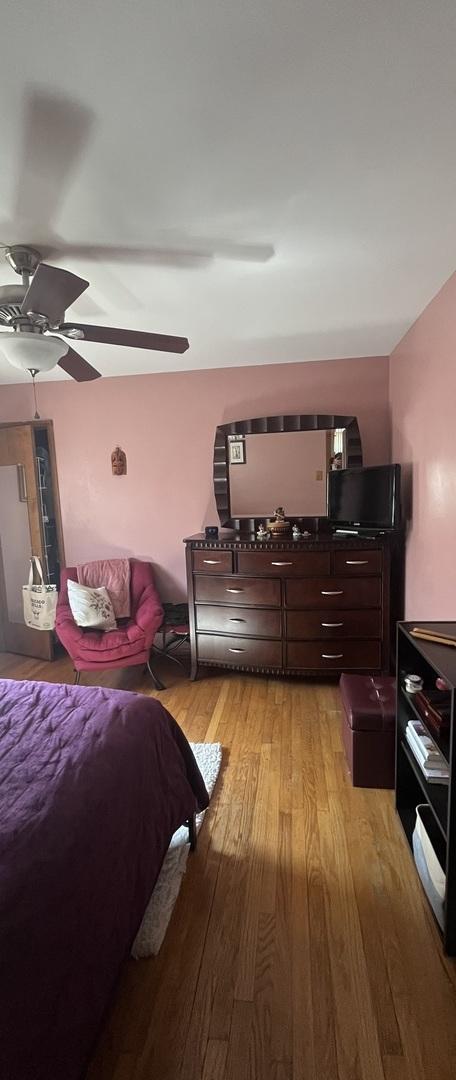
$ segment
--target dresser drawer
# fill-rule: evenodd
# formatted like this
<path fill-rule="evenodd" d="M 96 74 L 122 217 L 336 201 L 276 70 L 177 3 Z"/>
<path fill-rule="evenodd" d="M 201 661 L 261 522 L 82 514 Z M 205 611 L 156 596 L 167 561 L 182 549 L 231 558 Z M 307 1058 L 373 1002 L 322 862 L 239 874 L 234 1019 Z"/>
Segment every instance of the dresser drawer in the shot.
<path fill-rule="evenodd" d="M 374 641 L 354 641 L 327 640 L 308 642 L 288 642 L 286 646 L 287 661 L 286 666 L 290 668 L 317 670 L 337 670 L 364 669 L 373 670 L 381 668 L 381 643 Z"/>
<path fill-rule="evenodd" d="M 196 629 L 204 631 L 264 637 L 281 637 L 281 613 L 279 609 L 274 610 L 215 605 L 205 605 L 197 604 L 196 609 Z"/>
<path fill-rule="evenodd" d="M 322 578 L 302 580 L 286 580 L 285 585 L 285 602 L 287 607 L 298 608 L 317 608 L 321 610 L 369 608 L 381 606 L 381 578 L 368 578 L 322 577 Z"/>
<path fill-rule="evenodd" d="M 238 553 L 237 560 L 238 572 L 272 576 L 303 577 L 330 574 L 330 552 L 276 551 L 271 551 L 242 551 Z"/>
<path fill-rule="evenodd" d="M 289 610 L 286 614 L 286 635 L 288 639 L 303 640 L 338 638 L 367 638 L 380 639 L 382 630 L 381 621 L 381 613 L 379 609 L 355 611 L 344 610 L 336 614 L 332 611 L 297 611 Z"/>
<path fill-rule="evenodd" d="M 234 666 L 247 666 L 282 667 L 282 641 L 271 641 L 261 640 L 245 637 L 231 637 L 197 633 L 197 656 L 199 660 L 228 663 Z"/>
<path fill-rule="evenodd" d="M 281 585 L 279 580 L 271 580 L 250 578 L 233 575 L 232 577 L 212 577 L 194 576 L 194 594 L 196 603 L 215 603 L 256 606 L 280 607 L 281 601 Z"/>
<path fill-rule="evenodd" d="M 220 551 L 216 549 L 210 550 L 197 550 L 193 551 L 193 570 L 207 574 L 213 574 L 228 573 L 232 572 L 233 566 L 233 553 L 230 551 Z"/>
<path fill-rule="evenodd" d="M 336 574 L 362 576 L 368 574 L 380 574 L 382 569 L 382 551 L 379 549 L 370 549 L 368 550 L 347 550 L 334 552 L 334 569 Z"/>

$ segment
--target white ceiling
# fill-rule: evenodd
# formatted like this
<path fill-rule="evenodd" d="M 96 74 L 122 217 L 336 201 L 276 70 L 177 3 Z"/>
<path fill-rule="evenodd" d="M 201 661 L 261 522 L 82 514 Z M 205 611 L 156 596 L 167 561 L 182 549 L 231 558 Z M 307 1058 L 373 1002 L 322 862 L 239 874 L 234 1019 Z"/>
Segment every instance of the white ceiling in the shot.
<path fill-rule="evenodd" d="M 182 356 L 86 344 L 77 348 L 106 375 L 387 354 L 455 267 L 456 93 L 456 4 L 450 0 L 170 0 L 2 0 L 0 82 L 0 239 L 5 243 L 27 241 L 62 250 L 49 260 L 90 278 L 92 288 L 70 311 L 80 320 L 189 336 L 191 349 Z M 27 141 L 27 101 L 51 94 L 63 97 L 64 128 Z M 144 260 L 69 255 L 68 244 L 156 248 Z M 22 377 L 0 357 L 0 382 L 17 381 Z M 1 261 L 0 285 L 16 277 Z M 67 378 L 59 369 L 45 377 Z"/>

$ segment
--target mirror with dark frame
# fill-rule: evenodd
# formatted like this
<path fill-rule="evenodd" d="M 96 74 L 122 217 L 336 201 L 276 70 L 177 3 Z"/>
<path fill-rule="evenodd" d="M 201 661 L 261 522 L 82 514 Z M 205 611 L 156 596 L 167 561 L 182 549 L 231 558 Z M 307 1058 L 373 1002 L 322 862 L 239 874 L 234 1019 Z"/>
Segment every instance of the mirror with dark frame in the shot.
<path fill-rule="evenodd" d="M 254 531 L 257 522 L 271 517 L 276 506 L 284 506 L 287 518 L 307 523 L 327 520 L 327 474 L 332 469 L 362 466 L 362 449 L 357 417 L 340 415 L 296 414 L 237 421 L 217 427 L 214 448 L 214 487 L 217 509 L 222 527 L 245 531 Z"/>

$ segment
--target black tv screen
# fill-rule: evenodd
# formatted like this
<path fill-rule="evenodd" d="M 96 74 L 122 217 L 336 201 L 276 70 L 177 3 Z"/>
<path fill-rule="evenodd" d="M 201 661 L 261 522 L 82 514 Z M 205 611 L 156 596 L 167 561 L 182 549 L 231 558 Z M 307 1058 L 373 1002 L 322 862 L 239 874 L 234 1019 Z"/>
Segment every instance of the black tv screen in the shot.
<path fill-rule="evenodd" d="M 336 470 L 328 473 L 328 517 L 332 523 L 340 525 L 358 525 L 362 527 L 378 527 L 388 529 L 396 528 L 400 523 L 400 464 L 382 466 Z"/>

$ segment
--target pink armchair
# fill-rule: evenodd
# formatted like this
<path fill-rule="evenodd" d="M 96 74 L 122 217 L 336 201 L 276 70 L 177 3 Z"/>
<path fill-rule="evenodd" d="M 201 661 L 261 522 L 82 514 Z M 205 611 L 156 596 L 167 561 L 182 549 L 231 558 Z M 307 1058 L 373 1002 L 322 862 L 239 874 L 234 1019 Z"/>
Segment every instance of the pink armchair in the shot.
<path fill-rule="evenodd" d="M 163 620 L 163 610 L 156 588 L 151 564 L 135 559 L 130 559 L 130 580 L 131 614 L 129 620 L 123 620 L 114 631 L 83 630 L 75 622 L 68 602 L 67 579 L 78 580 L 76 566 L 62 569 L 56 617 L 56 634 L 74 662 L 75 681 L 79 683 L 81 671 L 114 669 L 146 663 L 156 690 L 164 689 L 151 667 L 150 655 L 155 635 Z"/>

